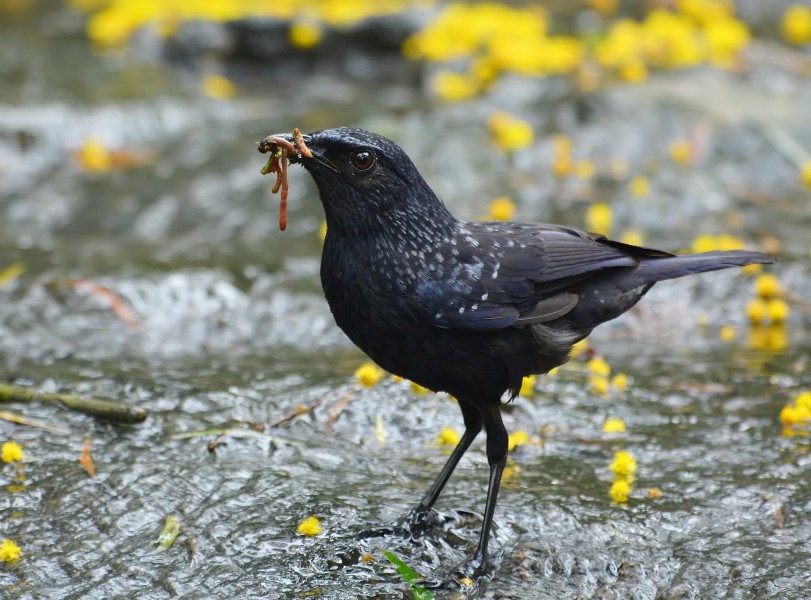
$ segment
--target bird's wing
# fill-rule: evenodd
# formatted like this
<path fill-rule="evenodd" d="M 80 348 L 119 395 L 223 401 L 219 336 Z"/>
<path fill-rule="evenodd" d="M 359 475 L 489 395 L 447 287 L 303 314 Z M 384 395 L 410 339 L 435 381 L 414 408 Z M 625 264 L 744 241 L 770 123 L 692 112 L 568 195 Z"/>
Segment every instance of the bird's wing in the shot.
<path fill-rule="evenodd" d="M 608 268 L 635 267 L 640 257 L 658 255 L 656 251 L 629 246 L 577 230 L 554 226 L 493 223 L 465 223 L 452 244 L 439 251 L 442 257 L 438 265 L 418 287 L 416 292 L 435 325 L 446 328 L 476 330 L 493 330 L 511 326 L 550 321 L 563 316 L 576 306 L 579 296 L 571 291 L 574 286 Z"/>

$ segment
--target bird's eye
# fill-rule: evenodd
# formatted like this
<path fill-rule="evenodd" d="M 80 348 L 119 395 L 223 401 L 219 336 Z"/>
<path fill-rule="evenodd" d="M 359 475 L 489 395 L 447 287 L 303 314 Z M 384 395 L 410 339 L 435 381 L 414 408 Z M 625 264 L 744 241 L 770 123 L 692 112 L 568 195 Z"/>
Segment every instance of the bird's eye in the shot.
<path fill-rule="evenodd" d="M 359 151 L 351 154 L 351 160 L 353 167 L 359 171 L 365 171 L 371 168 L 375 162 L 375 155 L 368 151 Z"/>

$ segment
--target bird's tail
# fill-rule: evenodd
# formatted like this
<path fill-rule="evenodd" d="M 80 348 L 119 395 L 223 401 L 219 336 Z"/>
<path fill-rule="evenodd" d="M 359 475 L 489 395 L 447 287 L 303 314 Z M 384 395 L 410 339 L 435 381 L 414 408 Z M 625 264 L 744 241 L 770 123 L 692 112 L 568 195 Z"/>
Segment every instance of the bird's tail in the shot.
<path fill-rule="evenodd" d="M 774 259 L 765 253 L 741 250 L 715 251 L 703 253 L 679 255 L 668 257 L 642 259 L 637 267 L 618 277 L 612 277 L 612 281 L 622 287 L 630 289 L 664 280 L 677 278 L 688 275 L 734 267 L 740 267 L 755 263 L 764 264 L 774 263 Z"/>

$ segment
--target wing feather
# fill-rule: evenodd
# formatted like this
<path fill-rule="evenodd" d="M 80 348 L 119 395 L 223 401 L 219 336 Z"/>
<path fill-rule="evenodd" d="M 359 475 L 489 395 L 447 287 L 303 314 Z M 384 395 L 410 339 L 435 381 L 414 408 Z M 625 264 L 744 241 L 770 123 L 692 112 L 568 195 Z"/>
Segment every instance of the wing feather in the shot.
<path fill-rule="evenodd" d="M 602 237 L 575 229 L 548 225 L 529 225 L 505 223 L 460 223 L 459 233 L 451 246 L 440 250 L 445 258 L 444 263 L 455 265 L 438 277 L 429 277 L 418 286 L 416 293 L 438 327 L 458 329 L 487 330 L 552 321 L 565 315 L 577 305 L 579 298 L 572 288 L 606 269 L 635 267 L 648 250 L 613 242 Z"/>

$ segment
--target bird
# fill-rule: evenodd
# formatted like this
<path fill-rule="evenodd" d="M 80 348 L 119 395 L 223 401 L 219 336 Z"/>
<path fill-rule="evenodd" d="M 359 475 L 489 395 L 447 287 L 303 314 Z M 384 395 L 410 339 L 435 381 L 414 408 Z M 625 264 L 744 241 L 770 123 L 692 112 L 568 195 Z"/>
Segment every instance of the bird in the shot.
<path fill-rule="evenodd" d="M 301 165 L 314 179 L 326 217 L 327 231 L 322 250 L 320 276 L 325 297 L 336 322 L 350 340 L 383 369 L 436 392 L 446 392 L 457 400 L 466 429 L 433 484 L 405 519 L 404 528 L 419 533 L 459 461 L 483 429 L 485 433 L 489 478 L 478 545 L 466 564 L 466 572 L 476 578 L 488 576 L 493 568 L 488 553 L 491 526 L 508 451 L 508 433 L 501 418 L 501 402 L 517 398 L 524 376 L 545 373 L 567 361 L 573 345 L 587 337 L 596 326 L 622 315 L 636 304 L 656 282 L 693 274 L 774 261 L 767 253 L 742 250 L 679 254 L 635 246 L 565 225 L 506 222 L 469 222 L 456 218 L 427 183 L 405 151 L 386 137 L 358 128 L 338 127 L 306 134 L 276 134 L 264 140 L 276 140 L 287 148 L 289 163 Z"/>

